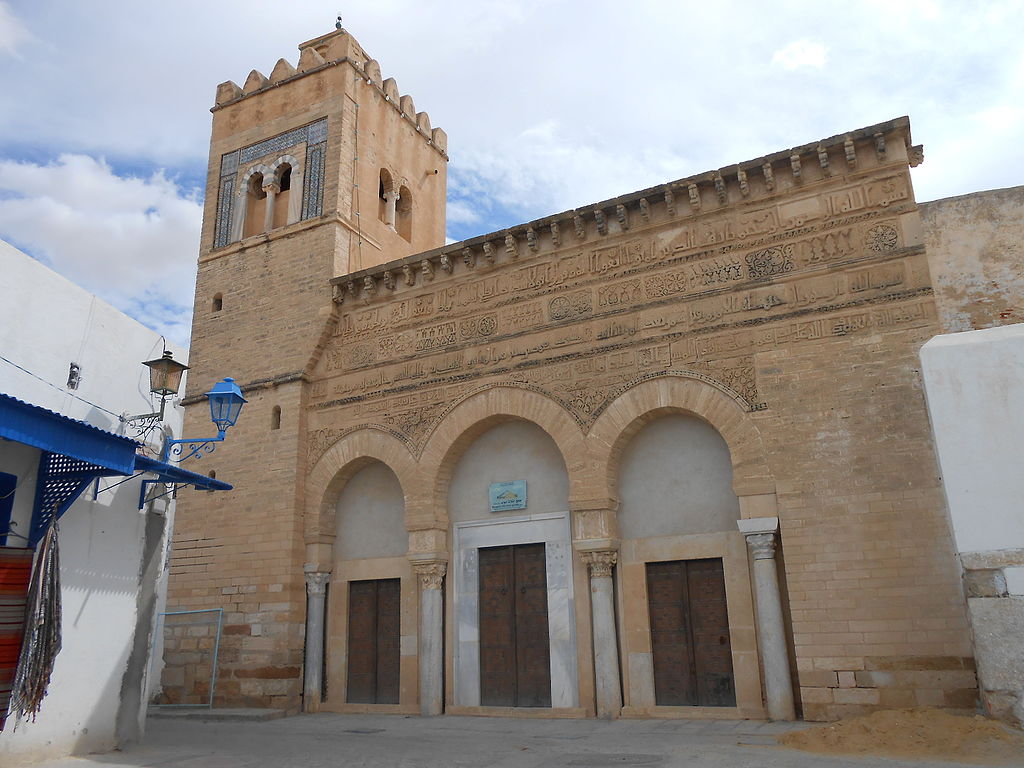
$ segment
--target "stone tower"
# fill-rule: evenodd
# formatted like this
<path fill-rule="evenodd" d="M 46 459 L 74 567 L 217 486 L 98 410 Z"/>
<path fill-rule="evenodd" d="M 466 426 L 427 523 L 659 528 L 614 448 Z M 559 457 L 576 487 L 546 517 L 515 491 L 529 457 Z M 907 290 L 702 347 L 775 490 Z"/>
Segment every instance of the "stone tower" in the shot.
<path fill-rule="evenodd" d="M 399 90 L 394 79 L 382 80 L 380 67 L 343 28 L 300 45 L 298 67 L 279 59 L 269 78 L 254 69 L 241 87 L 230 81 L 217 86 L 194 311 L 185 435 L 204 436 L 213 429 L 203 393 L 225 375 L 237 379 L 249 401 L 238 424 L 214 453 L 188 463 L 193 471 L 216 474 L 236 487 L 226 498 L 187 492 L 179 501 L 167 610 L 224 609 L 216 703 L 299 708 L 306 588 L 302 574 L 301 478 L 305 471 L 304 416 L 309 374 L 334 318 L 331 279 L 444 245 L 447 136 Z M 175 702 L 205 702 L 209 676 L 202 651 L 213 645 L 204 628 L 168 628 L 164 696 Z"/>

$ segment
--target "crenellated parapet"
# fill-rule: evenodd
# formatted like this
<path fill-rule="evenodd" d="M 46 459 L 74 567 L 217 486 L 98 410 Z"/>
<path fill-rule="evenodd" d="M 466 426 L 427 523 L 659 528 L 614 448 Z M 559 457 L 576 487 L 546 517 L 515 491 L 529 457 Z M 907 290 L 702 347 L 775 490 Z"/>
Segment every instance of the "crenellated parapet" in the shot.
<path fill-rule="evenodd" d="M 332 67 L 350 66 L 368 86 L 376 89 L 393 109 L 443 157 L 447 158 L 447 135 L 441 128 L 432 128 L 427 112 L 417 112 L 412 98 L 409 94 L 402 95 L 394 78 L 383 79 L 379 63 L 368 56 L 358 43 L 345 30 L 341 29 L 301 44 L 298 65 L 294 66 L 285 59 L 279 59 L 269 77 L 257 70 L 252 70 L 241 87 L 229 80 L 217 86 L 213 112 L 271 89 L 284 86 L 292 82 Z"/>
<path fill-rule="evenodd" d="M 882 166 L 917 166 L 923 159 L 923 146 L 911 144 L 909 118 L 903 117 L 765 156 L 539 219 L 333 279 L 335 303 L 385 296 L 401 286 L 387 275 L 404 274 L 403 286 L 431 282 L 438 272 L 486 270 L 500 263 L 544 257 L 550 253 L 588 241 L 596 242 L 641 227 L 655 226 L 673 220 L 693 219 L 696 223 L 729 209 L 760 209 L 773 198 L 791 197 L 794 191 L 809 190 L 813 195 L 821 185 L 874 173 Z M 780 230 L 800 228 L 805 222 L 799 203 L 788 202 L 773 225 Z M 446 139 L 440 129 L 432 130 L 441 149 Z M 400 102 L 412 109 L 412 99 Z"/>

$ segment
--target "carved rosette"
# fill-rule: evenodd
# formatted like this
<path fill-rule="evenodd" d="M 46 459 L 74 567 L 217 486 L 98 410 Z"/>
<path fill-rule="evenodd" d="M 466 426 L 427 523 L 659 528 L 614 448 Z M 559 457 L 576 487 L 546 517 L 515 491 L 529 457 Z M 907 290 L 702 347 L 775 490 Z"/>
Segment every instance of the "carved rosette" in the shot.
<path fill-rule="evenodd" d="M 617 562 L 618 551 L 610 550 L 604 551 L 595 551 L 582 553 L 582 558 L 587 565 L 591 579 L 600 578 L 610 578 L 612 574 L 612 568 Z"/>
<path fill-rule="evenodd" d="M 418 578 L 421 589 L 428 590 L 440 590 L 447 570 L 447 563 L 439 561 L 438 562 L 417 564 L 412 567 Z"/>
<path fill-rule="evenodd" d="M 746 542 L 755 560 L 768 559 L 773 559 L 776 547 L 776 537 L 774 533 L 757 533 L 746 536 Z"/>
<path fill-rule="evenodd" d="M 324 595 L 326 591 L 326 586 L 330 579 L 330 572 L 306 572 L 305 576 L 308 594 L 313 595 Z"/>

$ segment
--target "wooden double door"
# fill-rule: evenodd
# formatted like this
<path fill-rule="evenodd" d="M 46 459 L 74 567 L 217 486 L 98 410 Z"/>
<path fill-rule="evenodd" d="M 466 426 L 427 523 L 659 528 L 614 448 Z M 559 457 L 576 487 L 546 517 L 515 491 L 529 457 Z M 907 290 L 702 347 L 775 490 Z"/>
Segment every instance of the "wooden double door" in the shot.
<path fill-rule="evenodd" d="M 479 549 L 479 614 L 481 706 L 551 707 L 551 688 L 545 544 L 537 543 Z"/>
<path fill-rule="evenodd" d="M 349 583 L 347 698 L 348 703 L 399 704 L 400 662 L 400 579 L 376 580 L 354 581 Z"/>
<path fill-rule="evenodd" d="M 656 704 L 664 706 L 735 706 L 736 702 L 723 566 L 722 559 L 694 560 L 646 563 L 646 572 L 652 647 Z"/>

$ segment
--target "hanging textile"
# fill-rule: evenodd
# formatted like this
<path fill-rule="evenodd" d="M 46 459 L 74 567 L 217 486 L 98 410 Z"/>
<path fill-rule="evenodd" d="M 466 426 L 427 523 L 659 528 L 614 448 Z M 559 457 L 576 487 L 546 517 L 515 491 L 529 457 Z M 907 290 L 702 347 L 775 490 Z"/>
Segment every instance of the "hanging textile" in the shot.
<path fill-rule="evenodd" d="M 33 550 L 25 548 L 0 547 L 0 731 L 3 730 L 24 633 L 25 610 L 32 567 Z"/>
<path fill-rule="evenodd" d="M 25 635 L 12 688 L 9 714 L 15 716 L 18 722 L 28 716 L 34 721 L 46 693 L 55 659 L 61 648 L 61 601 L 57 522 L 55 516 L 37 547 L 28 593 L 25 617 Z"/>

